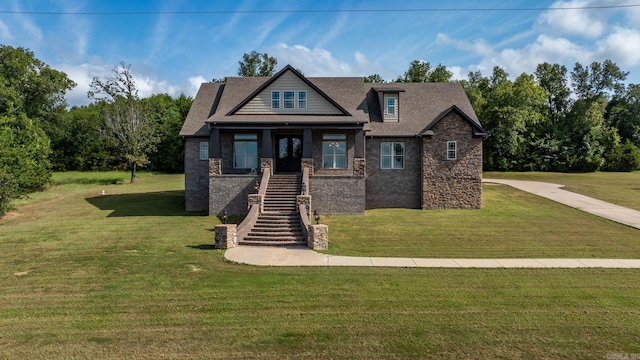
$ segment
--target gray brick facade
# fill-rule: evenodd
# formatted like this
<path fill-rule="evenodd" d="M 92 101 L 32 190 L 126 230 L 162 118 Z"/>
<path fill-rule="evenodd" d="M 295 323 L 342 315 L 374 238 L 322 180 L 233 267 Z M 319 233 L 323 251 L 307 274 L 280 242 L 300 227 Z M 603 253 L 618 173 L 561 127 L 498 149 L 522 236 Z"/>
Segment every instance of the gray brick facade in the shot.
<path fill-rule="evenodd" d="M 200 142 L 208 142 L 208 138 L 187 138 L 185 142 L 185 160 L 184 164 L 185 176 L 185 209 L 189 211 L 198 211 L 207 210 L 209 206 L 209 164 L 208 160 L 199 160 L 200 151 L 199 146 Z"/>
<path fill-rule="evenodd" d="M 366 208 L 421 208 L 421 191 L 422 187 L 421 176 L 422 163 L 421 158 L 421 139 L 413 137 L 414 138 L 366 138 L 366 175 Z M 405 150 L 404 159 L 404 167 L 400 169 L 382 169 L 380 157 L 381 143 L 391 141 L 404 143 Z"/>
<path fill-rule="evenodd" d="M 260 180 L 260 175 L 238 175 L 228 174 L 230 175 L 210 176 L 209 215 L 220 215 L 225 208 L 229 214 L 246 214 L 248 211 L 248 198 L 249 194 L 255 193 L 255 182 Z"/>
<path fill-rule="evenodd" d="M 322 214 L 364 214 L 365 208 L 365 177 L 353 176 L 314 176 L 310 178 L 310 185 L 309 190 L 312 197 L 312 209 L 318 211 Z"/>

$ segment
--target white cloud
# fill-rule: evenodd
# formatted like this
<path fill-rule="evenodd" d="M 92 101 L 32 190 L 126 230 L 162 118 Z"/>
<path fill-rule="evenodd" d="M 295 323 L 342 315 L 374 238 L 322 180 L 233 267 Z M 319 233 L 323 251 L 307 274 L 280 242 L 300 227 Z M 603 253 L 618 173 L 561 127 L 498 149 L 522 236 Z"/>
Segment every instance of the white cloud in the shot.
<path fill-rule="evenodd" d="M 0 39 L 2 39 L 4 41 L 12 40 L 14 38 L 13 37 L 8 27 L 5 23 L 0 20 Z"/>
<path fill-rule="evenodd" d="M 616 27 L 612 33 L 601 41 L 598 41 L 598 51 L 601 58 L 611 59 L 615 62 L 619 62 L 623 66 L 635 66 L 640 65 L 640 49 L 637 44 L 640 44 L 640 31 L 618 27 Z"/>
<path fill-rule="evenodd" d="M 195 97 L 202 83 L 204 83 L 209 82 L 204 77 L 199 75 L 200 76 L 190 77 L 188 79 L 188 85 L 183 92 L 184 94 L 188 96 Z"/>
<path fill-rule="evenodd" d="M 301 69 L 306 76 L 350 76 L 353 72 L 351 67 L 348 63 L 335 59 L 328 50 L 318 48 L 310 49 L 302 45 L 297 45 L 289 46 L 285 44 L 280 44 L 268 51 L 276 57 L 282 66 L 289 64 L 296 68 Z"/>
<path fill-rule="evenodd" d="M 439 33 L 436 37 L 436 44 L 441 45 L 450 45 L 461 50 L 469 51 L 477 55 L 484 56 L 488 56 L 494 53 L 490 45 L 483 39 L 478 39 L 474 42 L 469 42 L 452 38 L 445 34 Z"/>
<path fill-rule="evenodd" d="M 550 10 L 542 14 L 538 19 L 538 24 L 549 28 L 558 35 L 576 35 L 588 38 L 598 38 L 606 31 L 606 25 L 602 21 L 594 16 L 598 14 L 598 12 L 578 8 L 591 5 L 589 1 L 579 0 L 571 1 L 559 1 L 551 5 Z M 553 10 L 553 8 L 566 8 L 562 10 Z"/>

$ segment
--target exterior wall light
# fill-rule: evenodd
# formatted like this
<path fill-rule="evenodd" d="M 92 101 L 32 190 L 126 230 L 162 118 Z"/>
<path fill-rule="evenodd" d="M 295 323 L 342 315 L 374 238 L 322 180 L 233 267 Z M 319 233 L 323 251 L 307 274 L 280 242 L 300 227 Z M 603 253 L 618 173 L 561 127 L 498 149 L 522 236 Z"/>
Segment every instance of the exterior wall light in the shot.
<path fill-rule="evenodd" d="M 317 210 L 314 210 L 314 217 L 317 225 L 318 224 L 319 224 L 320 219 L 320 215 Z"/>

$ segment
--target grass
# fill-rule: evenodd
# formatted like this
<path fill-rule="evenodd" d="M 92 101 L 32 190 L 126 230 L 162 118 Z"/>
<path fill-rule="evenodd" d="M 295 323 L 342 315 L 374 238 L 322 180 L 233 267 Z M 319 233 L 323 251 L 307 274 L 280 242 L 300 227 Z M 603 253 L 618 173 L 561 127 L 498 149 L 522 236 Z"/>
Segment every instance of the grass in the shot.
<path fill-rule="evenodd" d="M 0 222 L 0 358 L 66 359 L 71 358 L 138 359 L 239 358 L 315 359 L 320 358 L 379 359 L 425 358 L 450 359 L 521 358 L 604 359 L 607 355 L 640 353 L 640 276 L 639 270 L 587 269 L 420 269 L 375 268 L 283 268 L 242 266 L 225 262 L 222 251 L 211 249 L 213 227 L 219 219 L 182 211 L 183 177 L 174 175 L 155 175 L 141 178 L 136 185 L 68 184 L 60 186 L 78 186 L 78 190 L 55 198 L 21 206 L 16 214 Z M 513 191 L 497 186 L 488 191 L 487 206 L 494 201 L 508 202 Z M 386 210 L 380 220 L 390 217 L 402 219 L 401 210 Z M 545 202 L 530 206 L 543 213 L 551 203 Z M 460 219 L 449 213 L 449 222 L 456 223 Z M 96 196 L 104 188 L 108 196 Z M 338 236 L 332 226 L 331 237 Z"/>
<path fill-rule="evenodd" d="M 379 209 L 367 211 L 365 216 L 325 216 L 322 221 L 330 227 L 330 245 L 328 253 L 344 255 L 367 256 L 470 258 L 640 258 L 640 230 L 621 225 L 568 207 L 543 198 L 502 185 L 484 184 L 483 189 L 483 208 L 479 210 L 441 210 L 427 211 L 408 209 Z"/>
<path fill-rule="evenodd" d="M 520 180 L 541 181 L 565 185 L 564 189 L 634 209 L 640 210 L 640 171 L 633 172 L 617 173 L 608 172 L 576 173 L 523 172 L 488 172 L 484 173 L 484 178 L 494 178 Z"/>

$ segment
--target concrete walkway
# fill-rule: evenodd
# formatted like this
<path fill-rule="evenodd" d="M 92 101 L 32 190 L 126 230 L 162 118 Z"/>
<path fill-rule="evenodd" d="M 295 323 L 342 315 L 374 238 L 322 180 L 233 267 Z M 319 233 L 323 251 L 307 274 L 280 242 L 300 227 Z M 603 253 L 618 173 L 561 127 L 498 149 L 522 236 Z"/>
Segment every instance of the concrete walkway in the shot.
<path fill-rule="evenodd" d="M 640 268 L 640 259 L 452 259 L 430 258 L 400 258 L 333 256 L 319 253 L 304 247 L 267 247 L 239 246 L 225 251 L 225 259 L 238 263 L 262 266 L 326 266 L 381 267 L 468 268 Z M 563 185 L 529 181 L 506 180 L 496 179 L 483 179 L 484 182 L 508 185 L 552 200 L 635 228 L 640 229 L 640 211 L 633 210 L 578 194 L 560 189 Z"/>
<path fill-rule="evenodd" d="M 625 225 L 640 229 L 640 211 L 635 210 L 624 207 L 572 192 L 561 189 L 564 185 L 541 182 L 497 179 L 483 179 L 483 182 L 507 185 L 572 207 Z"/>

